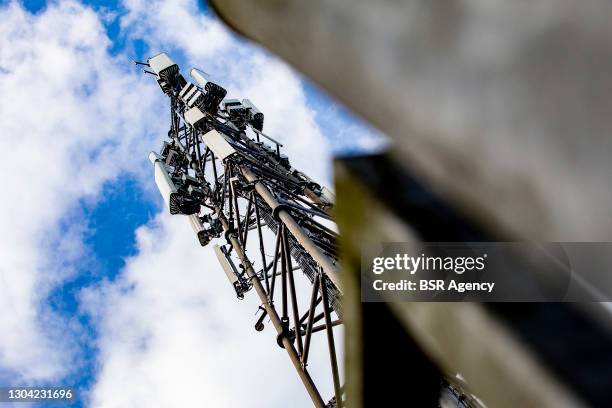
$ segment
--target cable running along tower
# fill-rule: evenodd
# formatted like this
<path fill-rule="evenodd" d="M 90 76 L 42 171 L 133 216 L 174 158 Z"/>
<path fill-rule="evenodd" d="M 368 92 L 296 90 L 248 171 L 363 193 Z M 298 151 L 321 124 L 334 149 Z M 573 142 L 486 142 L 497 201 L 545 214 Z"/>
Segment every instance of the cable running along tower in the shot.
<path fill-rule="evenodd" d="M 261 304 L 255 330 L 262 331 L 267 317 L 277 333 L 277 345 L 284 348 L 315 406 L 320 407 L 343 406 L 344 393 L 340 381 L 333 327 L 342 323 L 340 300 L 342 290 L 338 274 L 337 234 L 330 226 L 333 195 L 293 166 L 281 150 L 283 145 L 263 133 L 264 116 L 250 100 L 225 99 L 226 90 L 210 80 L 206 74 L 194 68 L 189 72 L 195 83 L 187 81 L 180 72 L 178 66 L 165 53 L 149 58 L 147 63 L 136 63 L 149 67 L 144 71 L 155 76 L 161 89 L 170 99 L 171 122 L 168 136 L 159 153 L 152 152 L 149 157 L 154 167 L 155 181 L 171 214 L 181 214 L 187 218 L 202 246 L 208 246 L 214 238 L 221 238 L 222 245 L 214 244 L 214 251 L 238 298 L 242 299 L 247 291 L 255 290 Z M 326 335 L 334 395 L 324 400 L 308 370 L 309 354 L 313 336 Z M 298 270 L 307 277 L 307 285 L 298 285 L 295 278 Z M 299 311 L 299 303 L 309 305 Z"/>

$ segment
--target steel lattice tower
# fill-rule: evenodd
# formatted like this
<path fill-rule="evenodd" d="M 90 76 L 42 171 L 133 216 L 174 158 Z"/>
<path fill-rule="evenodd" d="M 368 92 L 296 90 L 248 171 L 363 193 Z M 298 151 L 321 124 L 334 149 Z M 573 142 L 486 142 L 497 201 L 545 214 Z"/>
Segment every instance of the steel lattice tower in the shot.
<path fill-rule="evenodd" d="M 202 246 L 207 246 L 213 238 L 223 238 L 226 244 L 214 246 L 214 250 L 238 298 L 243 298 L 245 292 L 254 289 L 261 303 L 262 312 L 255 325 L 255 330 L 262 331 L 267 316 L 276 330 L 278 345 L 285 349 L 315 406 L 343 406 L 343 391 L 340 381 L 333 327 L 342 323 L 340 300 L 342 291 L 338 274 L 337 234 L 330 226 L 333 195 L 293 166 L 281 151 L 282 144 L 263 133 L 264 115 L 248 100 L 225 99 L 226 90 L 210 80 L 206 74 L 194 68 L 189 72 L 195 83 L 188 82 L 179 71 L 179 67 L 164 52 L 140 64 L 151 68 L 147 72 L 155 76 L 160 87 L 170 100 L 171 124 L 167 139 L 159 153 L 152 152 L 149 157 L 154 166 L 155 180 L 171 214 L 181 214 L 187 217 Z M 329 402 L 325 403 L 307 368 L 312 336 L 323 332 L 327 339 L 334 395 Z M 294 274 L 298 269 L 307 277 L 310 287 L 305 290 L 295 283 Z M 253 245 L 252 233 L 256 235 L 258 253 L 253 262 L 246 253 L 247 242 Z M 310 306 L 300 314 L 297 301 L 303 297 Z M 275 240 L 273 256 L 266 253 L 266 245 Z"/>

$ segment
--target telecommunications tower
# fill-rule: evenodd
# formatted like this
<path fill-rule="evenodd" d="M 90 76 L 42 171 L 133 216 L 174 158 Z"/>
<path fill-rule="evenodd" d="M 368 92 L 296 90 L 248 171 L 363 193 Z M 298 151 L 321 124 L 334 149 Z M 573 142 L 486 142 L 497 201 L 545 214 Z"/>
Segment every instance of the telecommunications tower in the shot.
<path fill-rule="evenodd" d="M 214 251 L 237 297 L 241 299 L 250 289 L 255 291 L 261 303 L 261 313 L 254 325 L 257 331 L 263 330 L 267 317 L 276 331 L 278 346 L 285 349 L 312 401 L 316 407 L 339 407 L 344 405 L 344 391 L 340 381 L 333 327 L 342 323 L 340 304 L 342 289 L 338 271 L 337 235 L 330 215 L 333 208 L 333 196 L 329 191 L 292 166 L 287 156 L 282 153 L 282 144 L 263 133 L 264 116 L 250 100 L 225 99 L 226 89 L 210 80 L 207 74 L 194 68 L 190 72 L 193 83 L 184 78 L 178 67 L 164 52 L 141 64 L 150 68 L 147 72 L 155 76 L 161 89 L 170 99 L 171 124 L 168 136 L 159 153 L 152 152 L 149 157 L 154 167 L 155 181 L 171 214 L 181 214 L 187 218 L 200 244 L 207 247 L 214 238 L 220 238 L 221 245 L 215 244 Z M 334 395 L 324 400 L 308 370 L 309 356 L 313 335 L 326 335 Z M 305 276 L 307 285 L 297 283 L 297 271 Z M 299 311 L 299 299 L 310 306 Z"/>

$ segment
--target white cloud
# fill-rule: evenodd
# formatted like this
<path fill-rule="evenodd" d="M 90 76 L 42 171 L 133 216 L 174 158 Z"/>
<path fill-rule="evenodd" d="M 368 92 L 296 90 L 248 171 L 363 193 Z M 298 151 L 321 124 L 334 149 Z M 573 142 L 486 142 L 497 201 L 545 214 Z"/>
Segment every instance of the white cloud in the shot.
<path fill-rule="evenodd" d="M 15 379 L 41 380 L 64 374 L 70 365 L 70 341 L 59 337 L 66 322 L 49 312 L 42 303 L 51 288 L 65 279 L 74 271 L 61 265 L 82 253 L 81 233 L 83 226 L 70 225 L 66 236 L 59 236 L 58 223 L 80 198 L 97 194 L 102 183 L 135 166 L 130 157 L 137 151 L 144 156 L 151 138 L 142 135 L 159 125 L 153 112 L 156 108 L 155 87 L 144 83 L 136 72 L 130 74 L 127 62 L 111 58 L 107 52 L 109 41 L 98 16 L 91 10 L 71 1 L 50 4 L 46 10 L 33 17 L 15 1 L 0 8 L 0 87 L 2 94 L 0 101 L 0 149 L 2 156 L 0 167 L 4 200 L 0 204 L 0 229 L 4 232 L 0 240 L 2 255 L 0 259 L 0 367 Z"/>
<path fill-rule="evenodd" d="M 150 46 L 160 52 L 172 48 L 179 47 L 192 58 L 203 59 L 228 49 L 233 43 L 231 36 L 224 26 L 219 22 L 209 18 L 198 11 L 196 1 L 180 0 L 170 1 L 124 0 L 123 4 L 128 12 L 121 20 L 121 26 L 124 31 L 129 31 L 130 36 L 144 38 Z"/>
<path fill-rule="evenodd" d="M 23 381 L 46 380 L 63 376 L 76 362 L 70 349 L 75 339 L 65 338 L 67 326 L 75 325 L 49 311 L 43 303 L 50 290 L 79 271 L 67 265 L 84 254 L 82 234 L 86 227 L 73 219 L 65 232 L 58 225 L 77 206 L 77 199 L 96 197 L 102 184 L 129 170 L 137 173 L 152 186 L 145 153 L 157 145 L 167 128 L 166 100 L 151 78 L 142 76 L 130 66 L 128 58 L 110 56 L 102 22 L 109 18 L 107 10 L 100 14 L 71 1 L 58 1 L 34 16 L 14 2 L 0 8 L 0 130 L 3 159 L 0 163 L 5 200 L 0 203 L 0 227 L 5 233 L 0 239 L 3 250 L 0 259 L 0 369 Z M 252 330 L 257 303 L 252 295 L 243 302 L 236 301 L 209 248 L 199 249 L 185 220 L 164 214 L 138 232 L 138 252 L 116 281 L 90 288 L 83 295 L 83 307 L 98 323 L 99 375 L 91 395 L 93 407 L 174 406 L 201 404 L 224 406 L 287 406 L 311 406 L 284 351 L 276 346 L 272 329 L 259 333 Z M 239 42 L 217 22 L 196 13 L 194 4 L 185 1 L 161 2 L 127 1 L 122 25 L 130 40 L 142 36 L 153 50 L 179 49 L 189 60 L 218 75 L 233 97 L 250 98 L 266 115 L 266 132 L 284 142 L 295 166 L 330 184 L 329 147 L 305 96 L 300 80 L 284 63 Z M 317 346 L 324 353 L 325 343 L 313 345 L 313 368 Z M 329 396 L 331 383 L 324 380 L 323 393 Z M 319 370 L 328 372 L 326 359 Z"/>

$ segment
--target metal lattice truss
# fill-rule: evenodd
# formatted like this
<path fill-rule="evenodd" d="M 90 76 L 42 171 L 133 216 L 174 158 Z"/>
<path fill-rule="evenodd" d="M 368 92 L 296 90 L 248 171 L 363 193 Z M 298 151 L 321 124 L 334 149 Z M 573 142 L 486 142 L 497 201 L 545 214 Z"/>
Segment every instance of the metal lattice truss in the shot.
<path fill-rule="evenodd" d="M 224 99 L 227 90 L 210 81 L 205 73 L 193 68 L 190 73 L 196 83 L 188 82 L 181 74 L 178 66 L 163 52 L 142 64 L 152 69 L 144 71 L 155 76 L 162 90 L 170 98 L 171 126 L 160 153 L 151 153 L 150 159 L 154 166 L 156 182 L 171 214 L 181 214 L 187 217 L 201 245 L 206 246 L 215 238 L 225 238 L 226 244 L 214 246 L 215 252 L 238 298 L 243 298 L 244 293 L 254 289 L 261 302 L 261 313 L 255 325 L 255 330 L 262 331 L 267 316 L 277 333 L 277 344 L 286 350 L 315 406 L 322 407 L 326 405 L 308 370 L 309 354 L 314 334 L 321 333 L 326 335 L 335 394 L 327 406 L 343 406 L 343 392 L 340 382 L 333 327 L 343 322 L 340 307 L 341 288 L 337 268 L 337 237 L 330 215 L 333 205 L 332 193 L 291 166 L 288 158 L 281 151 L 282 144 L 262 133 L 264 116 L 249 100 Z M 299 269 L 307 279 L 306 287 L 296 284 L 295 273 Z M 302 297 L 309 306 L 300 312 L 298 305 Z M 253 262 L 247 254 L 252 251 L 256 254 Z"/>

